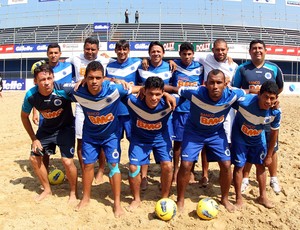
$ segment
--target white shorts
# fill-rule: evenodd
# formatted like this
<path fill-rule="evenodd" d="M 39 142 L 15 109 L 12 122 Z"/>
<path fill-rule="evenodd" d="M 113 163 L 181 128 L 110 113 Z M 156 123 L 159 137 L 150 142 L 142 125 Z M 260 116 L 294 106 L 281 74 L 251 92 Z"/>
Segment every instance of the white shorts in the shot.
<path fill-rule="evenodd" d="M 231 137 L 232 127 L 235 116 L 235 110 L 231 108 L 223 124 L 224 130 L 225 128 L 225 132 L 227 139 L 228 143 L 231 143 Z"/>
<path fill-rule="evenodd" d="M 84 119 L 84 115 L 81 105 L 78 103 L 76 103 L 75 114 L 75 124 L 76 138 L 78 139 L 82 139 L 82 132 Z"/>

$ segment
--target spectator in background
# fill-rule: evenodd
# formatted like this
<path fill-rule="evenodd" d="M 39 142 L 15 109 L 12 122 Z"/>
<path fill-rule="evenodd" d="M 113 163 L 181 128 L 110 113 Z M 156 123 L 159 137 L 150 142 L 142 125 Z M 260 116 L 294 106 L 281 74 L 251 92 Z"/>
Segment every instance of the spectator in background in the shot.
<path fill-rule="evenodd" d="M 135 16 L 135 23 L 139 23 L 139 13 L 136 9 Z"/>
<path fill-rule="evenodd" d="M 125 14 L 125 23 L 129 23 L 129 13 L 128 9 L 126 9 Z"/>

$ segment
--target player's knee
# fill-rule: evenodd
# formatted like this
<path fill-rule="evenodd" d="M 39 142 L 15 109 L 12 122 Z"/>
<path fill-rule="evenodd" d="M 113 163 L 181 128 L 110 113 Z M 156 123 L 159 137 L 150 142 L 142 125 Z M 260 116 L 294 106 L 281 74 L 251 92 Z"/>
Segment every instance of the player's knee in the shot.
<path fill-rule="evenodd" d="M 67 168 L 68 168 L 74 165 L 73 158 L 66 158 L 64 157 L 61 159 L 64 167 Z"/>
<path fill-rule="evenodd" d="M 110 169 L 109 176 L 111 179 L 116 173 L 120 173 L 120 170 L 118 166 L 118 163 L 108 163 L 109 169 Z"/>
<path fill-rule="evenodd" d="M 161 165 L 161 169 L 165 171 L 166 172 L 172 172 L 173 168 L 172 163 L 170 162 L 163 162 Z"/>
<path fill-rule="evenodd" d="M 135 177 L 140 173 L 141 167 L 140 165 L 130 165 L 129 172 L 129 177 L 133 178 Z"/>

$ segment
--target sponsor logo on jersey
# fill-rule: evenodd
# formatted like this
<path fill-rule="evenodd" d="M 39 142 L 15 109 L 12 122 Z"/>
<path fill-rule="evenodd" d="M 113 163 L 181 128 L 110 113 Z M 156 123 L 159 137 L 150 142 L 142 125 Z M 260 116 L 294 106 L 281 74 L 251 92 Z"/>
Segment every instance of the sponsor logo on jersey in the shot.
<path fill-rule="evenodd" d="M 178 87 L 184 86 L 191 87 L 189 86 L 193 87 L 198 85 L 197 82 L 191 82 L 178 80 L 178 84 L 177 82 Z"/>
<path fill-rule="evenodd" d="M 138 119 L 136 125 L 139 128 L 147 130 L 158 130 L 162 128 L 162 124 L 161 122 L 153 123 L 147 123 L 143 121 Z"/>
<path fill-rule="evenodd" d="M 45 119 L 53 119 L 59 117 L 63 111 L 63 110 L 61 107 L 59 110 L 53 111 L 46 110 L 44 111 L 40 111 L 40 112 Z"/>
<path fill-rule="evenodd" d="M 96 125 L 103 125 L 113 121 L 114 119 L 114 117 L 112 113 L 110 113 L 106 115 L 96 116 L 89 115 L 88 117 L 91 122 L 92 123 Z"/>
<path fill-rule="evenodd" d="M 257 136 L 261 134 L 262 130 L 259 130 L 250 128 L 243 124 L 241 128 L 242 133 L 243 133 L 248 136 L 252 137 L 253 136 Z"/>
<path fill-rule="evenodd" d="M 261 85 L 249 85 L 249 89 L 256 90 L 254 89 L 259 90 L 260 90 Z"/>
<path fill-rule="evenodd" d="M 211 126 L 219 124 L 224 122 L 224 115 L 223 115 L 220 117 L 210 117 L 202 116 L 202 115 L 201 113 L 200 120 L 200 124 L 208 126 Z"/>

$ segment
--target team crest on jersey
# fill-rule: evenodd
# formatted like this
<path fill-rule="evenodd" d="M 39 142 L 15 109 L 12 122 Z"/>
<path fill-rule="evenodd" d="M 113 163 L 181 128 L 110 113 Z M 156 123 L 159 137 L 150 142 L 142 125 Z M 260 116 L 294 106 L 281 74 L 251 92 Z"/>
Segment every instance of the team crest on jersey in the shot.
<path fill-rule="evenodd" d="M 119 153 L 116 148 L 115 150 L 114 148 L 113 154 L 112 152 L 112 156 L 114 159 L 118 159 L 120 154 Z"/>
<path fill-rule="evenodd" d="M 165 116 L 167 112 L 166 111 L 162 111 L 161 114 L 162 117 Z"/>
<path fill-rule="evenodd" d="M 61 99 L 55 99 L 54 102 L 55 107 L 56 106 L 60 106 L 62 103 Z"/>
<path fill-rule="evenodd" d="M 198 70 L 196 70 L 196 74 L 199 75 L 200 73 L 200 71 Z"/>
<path fill-rule="evenodd" d="M 231 73 L 233 70 L 233 68 L 230 67 L 229 70 Z"/>
<path fill-rule="evenodd" d="M 225 103 L 224 108 L 228 108 L 230 105 L 231 104 L 226 104 Z"/>
<path fill-rule="evenodd" d="M 132 65 L 131 70 L 135 70 L 135 67 L 133 66 Z"/>
<path fill-rule="evenodd" d="M 167 77 L 168 77 L 168 73 L 165 73 L 164 76 Z"/>
<path fill-rule="evenodd" d="M 265 117 L 264 122 L 266 124 L 270 123 L 271 119 L 270 117 Z"/>
<path fill-rule="evenodd" d="M 74 147 L 70 148 L 70 152 L 73 156 L 75 151 L 74 148 Z"/>
<path fill-rule="evenodd" d="M 272 74 L 270 72 L 266 72 L 268 73 L 265 73 L 265 78 L 269 80 L 270 79 L 272 78 Z"/>
<path fill-rule="evenodd" d="M 230 148 L 226 148 L 225 153 L 226 156 L 230 156 L 231 154 L 230 150 L 228 149 Z"/>
<path fill-rule="evenodd" d="M 65 71 L 63 71 L 63 75 L 66 75 L 68 73 Z"/>
<path fill-rule="evenodd" d="M 109 96 L 106 100 L 107 103 L 110 103 L 112 100 L 111 96 L 110 98 Z"/>
<path fill-rule="evenodd" d="M 172 158 L 173 156 L 173 152 L 172 148 L 169 152 L 169 154 Z"/>
<path fill-rule="evenodd" d="M 266 152 L 262 151 L 262 153 L 260 155 L 260 159 L 263 160 L 264 160 L 266 156 Z"/>

